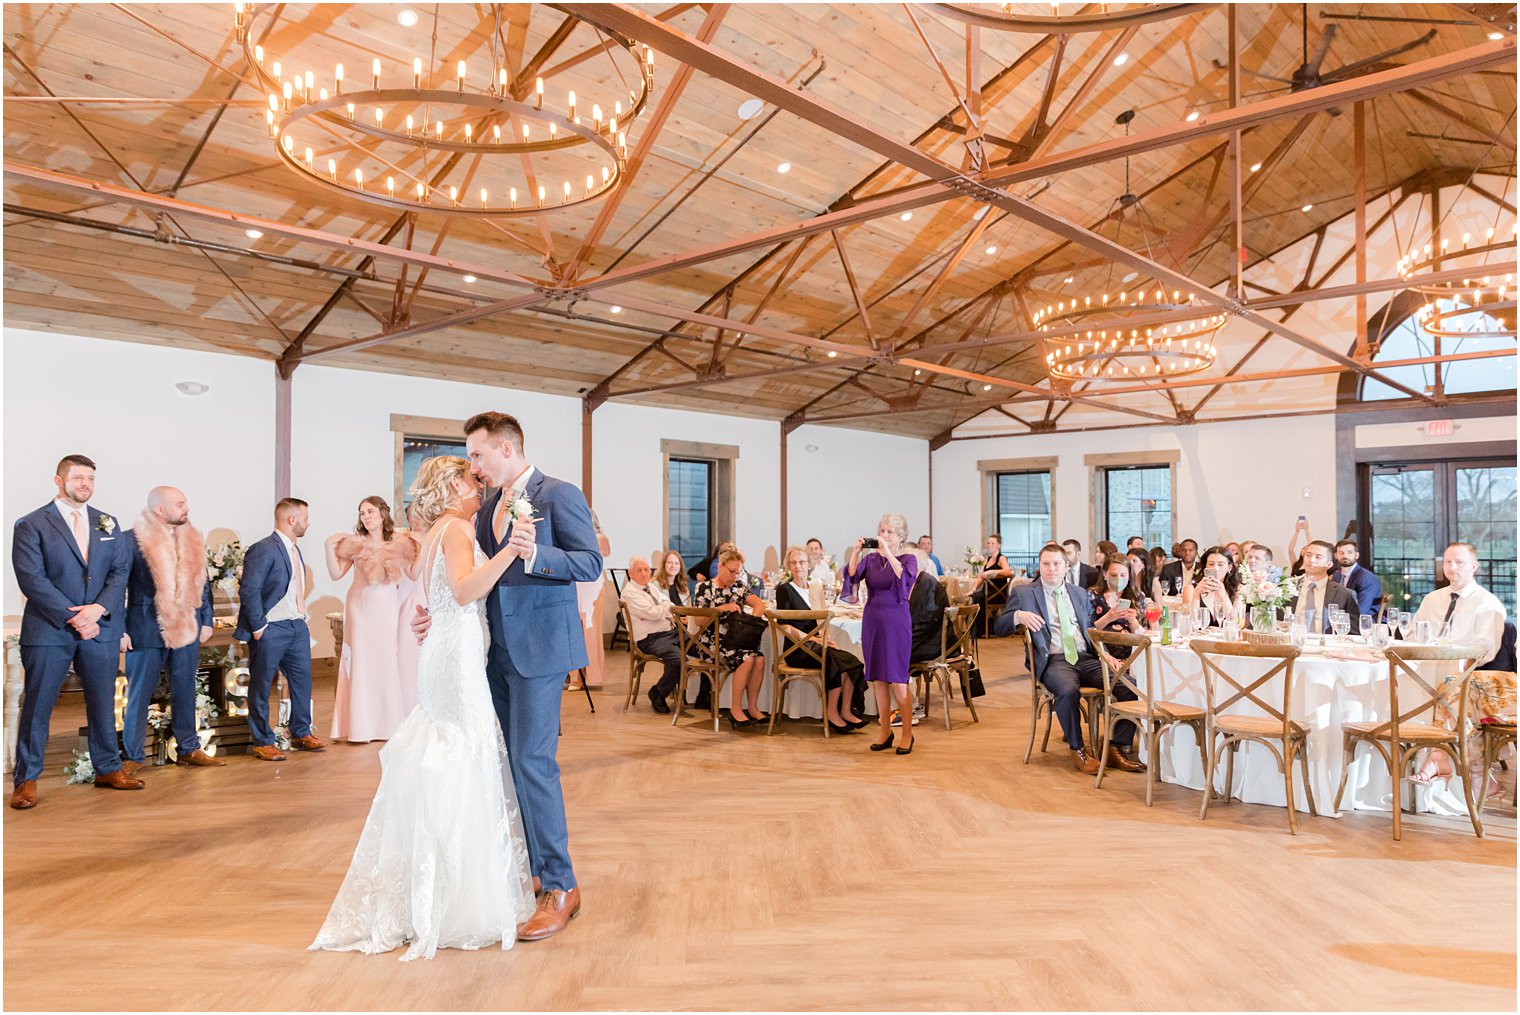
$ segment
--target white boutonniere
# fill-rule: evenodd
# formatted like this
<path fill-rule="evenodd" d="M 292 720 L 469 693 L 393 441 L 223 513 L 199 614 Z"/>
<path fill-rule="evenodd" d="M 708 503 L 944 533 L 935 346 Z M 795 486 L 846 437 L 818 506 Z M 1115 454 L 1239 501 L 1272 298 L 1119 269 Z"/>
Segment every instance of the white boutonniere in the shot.
<path fill-rule="evenodd" d="M 115 531 L 116 527 L 116 523 L 113 517 L 108 515 L 102 514 L 97 523 L 97 529 L 109 535 Z"/>
<path fill-rule="evenodd" d="M 508 501 L 507 510 L 511 518 L 519 520 L 528 520 L 536 523 L 543 519 L 534 515 L 534 507 L 529 499 L 524 496 L 519 496 Z"/>

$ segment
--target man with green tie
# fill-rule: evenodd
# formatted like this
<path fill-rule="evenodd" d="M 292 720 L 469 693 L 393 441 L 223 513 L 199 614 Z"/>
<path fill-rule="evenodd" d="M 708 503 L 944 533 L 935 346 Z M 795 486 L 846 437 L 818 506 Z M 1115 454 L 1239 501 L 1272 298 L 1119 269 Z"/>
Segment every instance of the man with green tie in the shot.
<path fill-rule="evenodd" d="M 1089 594 L 1066 581 L 1068 565 L 1061 546 L 1050 542 L 1039 553 L 1039 582 L 1015 588 L 1005 609 L 993 623 L 998 636 L 1013 635 L 1020 626 L 1030 631 L 1034 658 L 1028 661 L 1032 672 L 1054 696 L 1054 712 L 1064 732 L 1077 769 L 1085 774 L 1096 774 L 1099 764 L 1084 744 L 1080 705 L 1081 687 L 1103 687 L 1102 666 L 1085 631 L 1091 622 L 1091 602 Z M 1130 772 L 1144 771 L 1144 765 L 1128 757 L 1136 727 L 1128 722 L 1116 725 L 1107 766 Z M 1115 698 L 1133 701 L 1135 694 L 1121 682 L 1114 689 Z"/>

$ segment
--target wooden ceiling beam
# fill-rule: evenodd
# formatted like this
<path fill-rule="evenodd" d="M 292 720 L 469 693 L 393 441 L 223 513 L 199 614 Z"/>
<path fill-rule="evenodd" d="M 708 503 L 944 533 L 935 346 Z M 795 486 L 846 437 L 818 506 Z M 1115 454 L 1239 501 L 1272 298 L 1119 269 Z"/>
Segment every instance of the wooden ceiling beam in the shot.
<path fill-rule="evenodd" d="M 847 284 L 856 307 L 858 316 L 868 342 L 873 350 L 879 350 L 879 343 L 870 316 L 868 308 L 863 296 L 843 243 L 840 233 L 837 229 L 830 232 L 834 246 L 843 268 Z"/>

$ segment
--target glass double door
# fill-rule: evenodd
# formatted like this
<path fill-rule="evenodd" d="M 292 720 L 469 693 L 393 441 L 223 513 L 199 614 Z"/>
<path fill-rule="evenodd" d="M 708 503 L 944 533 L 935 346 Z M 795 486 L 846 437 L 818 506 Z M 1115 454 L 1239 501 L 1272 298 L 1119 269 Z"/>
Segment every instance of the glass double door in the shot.
<path fill-rule="evenodd" d="M 1445 582 L 1439 563 L 1445 546 L 1452 541 L 1470 542 L 1479 550 L 1478 582 L 1501 599 L 1511 617 L 1515 616 L 1517 560 L 1516 529 L 1516 467 L 1513 459 L 1378 463 L 1363 466 L 1361 517 L 1368 520 L 1365 563 L 1380 576 L 1389 607 L 1413 610 L 1423 596 Z"/>

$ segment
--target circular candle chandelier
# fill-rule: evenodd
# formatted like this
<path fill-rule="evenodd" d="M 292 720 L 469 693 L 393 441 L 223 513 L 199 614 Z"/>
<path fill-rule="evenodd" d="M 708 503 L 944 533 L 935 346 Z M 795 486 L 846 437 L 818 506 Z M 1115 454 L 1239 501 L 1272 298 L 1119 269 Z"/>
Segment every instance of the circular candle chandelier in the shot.
<path fill-rule="evenodd" d="M 498 51 L 503 6 L 490 5 L 489 51 L 474 59 L 452 59 L 468 45 L 469 37 L 450 48 L 450 66 L 433 66 L 418 55 L 406 61 L 370 57 L 358 83 L 342 61 L 322 76 L 258 42 L 274 24 L 276 11 L 289 5 L 233 3 L 236 35 L 266 96 L 265 125 L 280 160 L 303 179 L 355 198 L 397 210 L 483 217 L 536 215 L 598 201 L 621 184 L 628 154 L 627 127 L 646 107 L 654 88 L 654 52 L 615 37 L 604 43 L 618 83 L 592 102 L 578 102 L 575 90 L 566 90 L 563 107 L 547 100 L 545 77 L 536 77 L 531 95 L 513 93 L 514 80 Z M 421 38 L 418 47 L 431 46 L 439 31 L 436 14 L 432 40 Z M 534 155 L 552 155 L 553 165 L 533 162 Z"/>
<path fill-rule="evenodd" d="M 1460 247 L 1455 247 L 1447 236 L 1404 254 L 1397 263 L 1397 274 L 1410 283 L 1409 290 L 1426 298 L 1415 316 L 1416 323 L 1429 335 L 1447 339 L 1516 337 L 1515 273 L 1494 274 L 1488 272 L 1481 260 L 1492 253 L 1515 250 L 1516 228 L 1512 223 L 1507 241 L 1495 242 L 1495 227 L 1488 228 L 1482 242 L 1474 245 L 1471 233 L 1463 233 Z M 1421 282 L 1422 276 L 1452 267 L 1458 261 L 1458 268 L 1473 272 L 1470 276 L 1443 282 Z"/>
<path fill-rule="evenodd" d="M 1211 3 L 1070 3 L 1066 4 L 972 3 L 945 2 L 927 5 L 941 14 L 972 25 L 997 30 L 1046 33 L 1097 32 L 1175 18 L 1215 6 Z"/>

